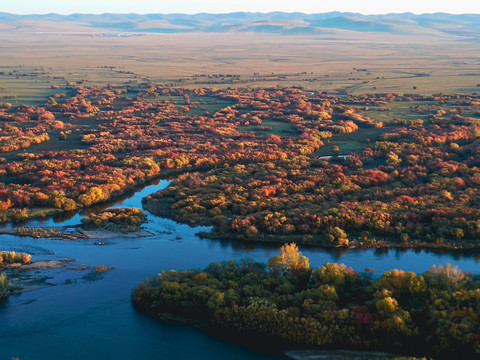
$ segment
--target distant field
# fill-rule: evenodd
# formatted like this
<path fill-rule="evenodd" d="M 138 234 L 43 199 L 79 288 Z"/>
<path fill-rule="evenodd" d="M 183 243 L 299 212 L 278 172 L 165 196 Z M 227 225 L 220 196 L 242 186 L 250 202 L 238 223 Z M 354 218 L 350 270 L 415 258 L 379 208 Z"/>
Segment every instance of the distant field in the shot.
<path fill-rule="evenodd" d="M 124 83 L 135 78 L 130 74 L 121 73 L 121 70 L 116 70 L 104 68 L 88 68 L 71 69 L 54 66 L 26 66 L 22 64 L 21 66 L 0 66 L 0 102 L 8 102 L 14 105 L 19 104 L 37 105 L 44 104 L 48 97 L 63 92 L 68 95 L 73 91 L 67 87 L 68 82 L 75 86 L 79 85 L 92 86 L 97 84 L 114 83 Z"/>
<path fill-rule="evenodd" d="M 152 34 L 136 37 L 98 37 L 71 34 L 13 33 L 0 32 L 0 71 L 11 70 L 30 71 L 41 66 L 49 74 L 39 78 L 0 75 L 0 96 L 17 96 L 18 101 L 35 102 L 52 93 L 50 85 L 56 83 L 63 87 L 66 81 L 83 81 L 87 85 L 98 83 L 124 83 L 148 80 L 187 87 L 240 87 L 301 86 L 306 89 L 319 90 L 340 94 L 381 93 L 387 92 L 428 94 L 441 92 L 448 93 L 472 93 L 480 90 L 480 62 L 477 42 L 449 36 L 406 35 L 333 31 L 324 35 L 276 35 L 241 33 L 224 33 Z M 54 81 L 53 77 L 65 77 L 64 81 Z"/>

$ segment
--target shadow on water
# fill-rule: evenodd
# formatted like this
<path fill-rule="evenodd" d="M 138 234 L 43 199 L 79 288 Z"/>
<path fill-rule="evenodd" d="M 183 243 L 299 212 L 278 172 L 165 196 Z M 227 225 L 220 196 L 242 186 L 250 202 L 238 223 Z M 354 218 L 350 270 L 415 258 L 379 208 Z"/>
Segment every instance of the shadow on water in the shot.
<path fill-rule="evenodd" d="M 254 350 L 213 337 L 203 331 L 180 325 L 160 322 L 138 313 L 130 302 L 130 293 L 140 281 L 162 271 L 206 268 L 212 262 L 251 258 L 264 263 L 278 252 L 279 245 L 222 240 L 202 239 L 195 235 L 200 231 L 209 231 L 207 227 L 191 227 L 165 218 L 157 217 L 147 212 L 149 222 L 144 226 L 155 235 L 138 239 L 118 237 L 106 240 L 107 245 L 98 246 L 90 239 L 67 242 L 6 235 L 0 236 L 0 248 L 32 252 L 33 260 L 74 258 L 76 264 L 84 264 L 87 268 L 100 265 L 114 268 L 98 277 L 68 270 L 57 270 L 48 281 L 55 285 L 24 293 L 8 298 L 6 302 L 0 305 L 0 347 L 5 358 L 38 359 L 176 359 L 255 359 L 276 359 L 276 355 L 269 355 L 259 349 Z M 419 273 L 426 271 L 433 264 L 439 265 L 450 263 L 465 271 L 478 272 L 480 252 L 438 252 L 404 249 L 400 250 L 384 249 L 332 249 L 328 250 L 301 246 L 302 253 L 309 258 L 311 266 L 318 267 L 327 262 L 341 262 L 359 272 L 371 267 L 377 276 L 388 270 L 396 268 Z M 121 199 L 87 210 L 96 211 L 112 207 L 141 207 L 141 199 L 168 186 L 169 180 L 159 180 L 150 182 L 145 188 Z M 42 222 L 36 221 L 29 222 L 28 226 L 72 226 L 80 223 L 83 212 Z"/>

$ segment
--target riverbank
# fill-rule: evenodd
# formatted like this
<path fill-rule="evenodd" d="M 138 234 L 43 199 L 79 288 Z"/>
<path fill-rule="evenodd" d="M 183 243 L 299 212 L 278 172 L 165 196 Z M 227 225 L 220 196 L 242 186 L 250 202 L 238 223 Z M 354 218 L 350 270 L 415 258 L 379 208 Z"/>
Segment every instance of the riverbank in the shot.
<path fill-rule="evenodd" d="M 269 235 L 262 237 L 258 236 L 253 238 L 249 238 L 240 234 L 230 234 L 213 231 L 209 232 L 200 232 L 195 235 L 205 239 L 220 240 L 239 241 L 251 243 L 266 244 L 280 244 L 292 242 L 297 242 L 303 246 L 325 249 L 404 249 L 427 250 L 449 251 L 466 250 L 480 250 L 480 243 L 467 242 L 457 243 L 430 243 L 419 241 L 411 241 L 402 243 L 384 240 L 371 240 L 367 242 L 356 240 L 349 241 L 348 245 L 340 245 L 325 243 L 314 243 L 307 241 L 302 241 L 302 236 L 296 235 Z"/>
<path fill-rule="evenodd" d="M 45 220 L 60 216 L 64 216 L 70 214 L 82 211 L 88 212 L 94 209 L 100 208 L 105 209 L 109 208 L 113 204 L 124 201 L 138 193 L 143 193 L 144 190 L 149 187 L 158 185 L 163 180 L 169 181 L 170 178 L 192 171 L 206 171 L 212 168 L 212 166 L 197 166 L 199 167 L 171 169 L 163 169 L 160 174 L 144 178 L 142 182 L 136 183 L 112 194 L 106 199 L 87 206 L 80 206 L 73 210 L 50 207 L 46 208 L 41 207 L 37 207 L 25 209 L 27 215 L 21 219 L 15 219 L 9 216 L 0 217 L 0 226 L 12 223 L 26 223 L 33 220 Z"/>
<path fill-rule="evenodd" d="M 363 352 L 359 351 L 337 350 L 292 350 L 285 353 L 288 358 L 295 360 L 402 360 L 404 359 L 415 360 L 416 358 L 409 357 L 407 358 L 403 356 L 380 352 Z"/>
<path fill-rule="evenodd" d="M 0 264 L 0 271 L 11 270 L 21 271 L 38 270 L 45 270 L 50 269 L 63 268 L 67 267 L 66 261 L 42 260 L 40 261 L 32 262 L 27 264 L 17 263 L 4 263 Z"/>
<path fill-rule="evenodd" d="M 0 302 L 5 300 L 9 295 L 16 294 L 26 291 L 34 291 L 49 286 L 45 279 L 49 278 L 45 276 L 37 276 L 38 272 L 45 270 L 58 269 L 67 267 L 66 262 L 49 260 L 42 260 L 42 261 L 23 263 L 18 262 L 0 263 Z M 35 270 L 36 275 L 25 275 L 25 273 L 32 270 Z"/>
<path fill-rule="evenodd" d="M 375 238 L 375 234 L 353 233 L 346 238 L 342 237 L 348 235 L 342 230 L 336 227 L 335 241 L 329 241 L 328 230 L 319 230 L 315 233 L 266 233 L 256 229 L 249 231 L 235 231 L 231 229 L 233 223 L 232 214 L 215 216 L 205 211 L 202 215 L 193 213 L 188 216 L 181 212 L 178 207 L 173 206 L 177 204 L 174 197 L 170 192 L 172 188 L 170 187 L 164 191 L 146 197 L 143 202 L 143 208 L 155 215 L 173 220 L 179 223 L 191 226 L 212 226 L 211 230 L 199 232 L 196 235 L 204 239 L 235 241 L 257 244 L 279 244 L 294 242 L 302 246 L 326 249 L 407 249 L 424 250 L 447 251 L 474 250 L 480 250 L 480 242 L 472 239 L 437 239 L 429 242 L 407 236 L 404 241 L 389 235 L 381 238 Z M 249 221 L 255 216 L 253 215 L 244 221 Z M 286 217 L 281 221 L 287 221 Z"/>
<path fill-rule="evenodd" d="M 78 229 L 73 227 L 36 227 L 32 228 L 26 227 L 20 227 L 16 228 L 0 228 L 0 234 L 7 235 L 11 235 L 24 237 L 39 238 L 45 238 L 61 240 L 76 240 L 80 238 L 87 238 L 88 236 Z"/>
<path fill-rule="evenodd" d="M 101 229 L 89 230 L 85 230 L 78 226 L 72 227 L 56 227 L 34 228 L 23 227 L 21 228 L 0 228 L 0 234 L 36 238 L 47 238 L 57 240 L 66 240 L 64 241 L 83 239 L 104 239 L 127 238 L 148 237 L 154 235 L 146 230 L 141 229 L 138 231 L 126 233 L 122 232 L 117 232 Z"/>

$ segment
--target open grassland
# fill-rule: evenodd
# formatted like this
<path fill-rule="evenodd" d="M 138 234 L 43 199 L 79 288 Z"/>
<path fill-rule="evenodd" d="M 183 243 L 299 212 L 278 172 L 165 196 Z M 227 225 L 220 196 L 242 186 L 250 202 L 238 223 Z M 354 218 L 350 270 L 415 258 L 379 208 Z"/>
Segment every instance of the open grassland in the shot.
<path fill-rule="evenodd" d="M 151 34 L 129 37 L 97 37 L 87 33 L 78 34 L 66 32 L 47 33 L 19 32 L 12 33 L 0 32 L 0 60 L 3 68 L 24 65 L 31 68 L 42 67 L 48 74 L 38 77 L 20 77 L 5 75 L 0 76 L 0 96 L 7 95 L 34 101 L 42 95 L 50 95 L 50 85 L 55 84 L 62 86 L 68 81 L 81 82 L 88 84 L 149 81 L 180 84 L 184 87 L 273 86 L 301 86 L 306 89 L 352 94 L 393 92 L 430 94 L 439 92 L 452 93 L 471 93 L 477 91 L 480 83 L 480 62 L 478 54 L 478 42 L 445 35 L 439 36 L 366 33 L 332 30 L 325 34 L 305 35 L 276 35 L 245 33 L 221 33 Z"/>
<path fill-rule="evenodd" d="M 136 76 L 122 69 L 117 69 L 101 67 L 93 68 L 89 67 L 82 69 L 73 70 L 56 66 L 51 67 L 35 66 L 27 66 L 21 64 L 13 66 L 0 66 L 0 101 L 4 102 L 8 102 L 15 106 L 20 104 L 35 105 L 39 105 L 44 104 L 49 97 L 62 92 L 68 95 L 73 94 L 72 86 L 91 85 L 110 83 L 116 84 L 129 82 L 134 80 Z"/>

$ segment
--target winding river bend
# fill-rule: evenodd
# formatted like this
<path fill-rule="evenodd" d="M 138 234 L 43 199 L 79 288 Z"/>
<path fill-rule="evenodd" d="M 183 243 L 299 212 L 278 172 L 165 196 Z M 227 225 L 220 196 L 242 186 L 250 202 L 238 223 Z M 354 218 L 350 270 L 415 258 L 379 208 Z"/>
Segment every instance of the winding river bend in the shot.
<path fill-rule="evenodd" d="M 160 322 L 135 311 L 130 301 L 130 294 L 138 282 L 161 271 L 202 268 L 212 262 L 249 257 L 264 262 L 278 252 L 278 246 L 250 244 L 197 238 L 195 232 L 208 230 L 203 227 L 194 228 L 148 214 L 147 230 L 153 233 L 153 237 L 107 239 L 107 245 L 97 246 L 92 239 L 65 242 L 57 240 L 24 238 L 8 235 L 0 235 L 0 249 L 31 252 L 33 260 L 70 258 L 75 260 L 75 264 L 112 266 L 114 270 L 95 276 L 88 276 L 87 272 L 62 269 L 39 271 L 33 275 L 43 278 L 45 287 L 9 297 L 0 307 L 0 346 L 2 358 L 9 359 L 17 357 L 22 360 L 37 359 L 207 359 L 274 359 L 278 357 L 260 351 L 246 348 L 215 338 L 200 330 L 176 324 Z M 409 271 L 424 272 L 433 264 L 451 263 L 466 271 L 479 272 L 480 253 L 460 252 L 453 254 L 411 250 L 354 250 L 328 251 L 320 249 L 303 248 L 301 252 L 309 258 L 311 266 L 320 266 L 327 262 L 342 262 L 358 271 L 371 268 L 378 274 L 390 269 L 397 268 Z M 144 188 L 130 197 L 116 202 L 110 207 L 141 207 L 141 199 L 147 195 L 168 186 L 168 181 L 162 180 Z M 56 222 L 52 220 L 30 222 L 27 226 L 71 226 L 79 223 L 82 216 L 79 212 L 70 219 Z"/>

